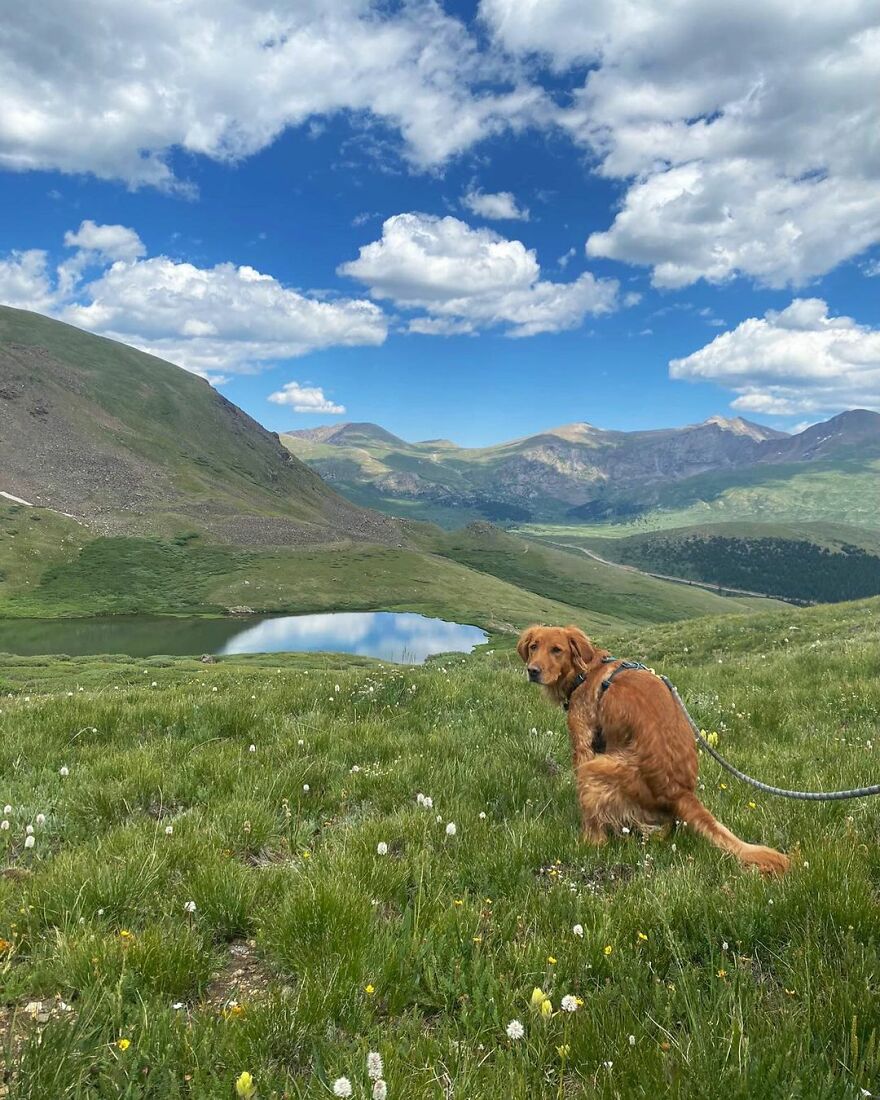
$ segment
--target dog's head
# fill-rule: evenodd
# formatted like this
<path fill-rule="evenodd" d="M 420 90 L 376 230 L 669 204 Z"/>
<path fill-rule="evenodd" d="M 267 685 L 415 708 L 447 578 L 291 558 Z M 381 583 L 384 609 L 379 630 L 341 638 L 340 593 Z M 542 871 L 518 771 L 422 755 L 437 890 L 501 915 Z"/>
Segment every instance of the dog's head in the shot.
<path fill-rule="evenodd" d="M 580 671 L 585 671 L 595 655 L 594 647 L 584 632 L 575 626 L 557 627 L 532 626 L 523 631 L 518 641 L 517 650 L 526 667 L 530 681 L 550 689 L 561 686 L 567 677 Z"/>

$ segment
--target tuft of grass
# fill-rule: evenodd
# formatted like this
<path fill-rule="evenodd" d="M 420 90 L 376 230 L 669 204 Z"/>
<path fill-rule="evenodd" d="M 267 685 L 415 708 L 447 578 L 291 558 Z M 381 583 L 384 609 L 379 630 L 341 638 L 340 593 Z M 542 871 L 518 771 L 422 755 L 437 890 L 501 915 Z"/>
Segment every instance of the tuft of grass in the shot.
<path fill-rule="evenodd" d="M 875 1089 L 880 1075 L 877 999 L 880 964 L 880 802 L 814 805 L 772 800 L 738 784 L 705 760 L 701 796 L 737 834 L 786 848 L 794 868 L 783 881 L 763 882 L 683 830 L 666 839 L 616 836 L 600 851 L 580 845 L 563 716 L 522 680 L 510 637 L 479 652 L 406 668 L 330 658 L 229 659 L 206 667 L 187 659 L 140 662 L 0 660 L 6 694 L 0 706 L 0 803 L 12 806 L 1 836 L 0 921 L 5 1083 L 13 1100 L 54 1097 L 209 1098 L 233 1095 L 237 1075 L 248 1069 L 262 1098 L 323 1096 L 343 1074 L 367 1097 L 366 1052 L 381 1051 L 391 1097 L 755 1097 L 850 1098 Z M 721 750 L 749 773 L 791 786 L 853 786 L 876 778 L 880 601 L 670 624 L 626 632 L 594 631 L 602 642 L 671 675 L 699 723 L 718 732 Z M 536 985 L 550 996 L 554 1013 L 544 1020 L 528 1005 Z M 582 1000 L 575 1013 L 560 1012 L 561 997 Z M 506 1025 L 516 1018 L 525 1037 L 508 1039 Z M 37 843 L 23 847 L 29 823 Z"/>

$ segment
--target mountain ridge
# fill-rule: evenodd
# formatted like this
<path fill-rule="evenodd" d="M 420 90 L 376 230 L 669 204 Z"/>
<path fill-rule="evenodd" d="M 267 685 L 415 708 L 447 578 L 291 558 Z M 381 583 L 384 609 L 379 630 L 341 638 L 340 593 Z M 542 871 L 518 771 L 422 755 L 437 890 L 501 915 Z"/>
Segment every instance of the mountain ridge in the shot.
<path fill-rule="evenodd" d="M 666 506 L 704 503 L 711 513 L 714 498 L 728 491 L 723 484 L 726 477 L 733 491 L 742 480 L 786 481 L 805 471 L 815 474 L 844 463 L 866 469 L 880 454 L 880 414 L 856 408 L 791 435 L 739 418 L 711 417 L 698 424 L 630 432 L 604 430 L 582 421 L 484 447 L 467 448 L 441 441 L 405 442 L 377 425 L 336 426 L 330 431 L 283 433 L 282 442 L 353 500 L 397 514 L 419 516 L 449 526 L 479 518 L 518 522 L 623 521 Z M 801 514 L 796 506 L 786 518 L 862 523 L 865 516 L 835 511 L 830 497 L 824 505 L 814 502 Z M 357 446 L 349 445 L 356 427 Z"/>

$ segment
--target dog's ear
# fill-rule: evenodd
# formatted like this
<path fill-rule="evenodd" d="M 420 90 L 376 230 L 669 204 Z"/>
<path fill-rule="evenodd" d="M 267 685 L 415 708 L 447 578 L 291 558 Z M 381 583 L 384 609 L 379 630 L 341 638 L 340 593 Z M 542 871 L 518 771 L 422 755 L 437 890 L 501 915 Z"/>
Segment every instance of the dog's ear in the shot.
<path fill-rule="evenodd" d="M 528 657 L 529 647 L 534 637 L 535 627 L 529 627 L 522 632 L 517 643 L 517 652 L 523 662 L 528 662 Z"/>
<path fill-rule="evenodd" d="M 585 667 L 591 662 L 595 655 L 594 649 L 590 640 L 582 630 L 575 626 L 569 626 L 565 628 L 568 637 L 571 654 L 575 665 Z"/>

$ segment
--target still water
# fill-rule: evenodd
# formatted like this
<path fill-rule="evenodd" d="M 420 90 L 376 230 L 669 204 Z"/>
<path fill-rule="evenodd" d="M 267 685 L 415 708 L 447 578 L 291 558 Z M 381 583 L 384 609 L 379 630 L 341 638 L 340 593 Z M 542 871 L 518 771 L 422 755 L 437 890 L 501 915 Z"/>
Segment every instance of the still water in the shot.
<path fill-rule="evenodd" d="M 356 612 L 261 618 L 257 617 L 217 619 L 137 616 L 117 616 L 60 620 L 0 620 L 0 651 L 19 655 L 62 654 L 73 656 L 100 654 L 126 654 L 137 658 L 154 655 L 231 654 L 317 651 L 351 653 L 402 663 L 420 663 L 430 655 L 443 652 L 469 652 L 487 639 L 483 631 L 475 627 L 429 618 L 414 613 Z"/>

